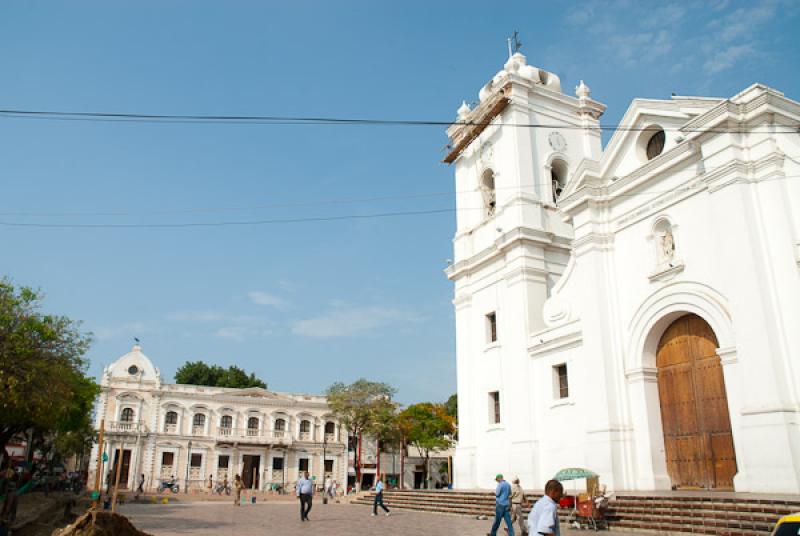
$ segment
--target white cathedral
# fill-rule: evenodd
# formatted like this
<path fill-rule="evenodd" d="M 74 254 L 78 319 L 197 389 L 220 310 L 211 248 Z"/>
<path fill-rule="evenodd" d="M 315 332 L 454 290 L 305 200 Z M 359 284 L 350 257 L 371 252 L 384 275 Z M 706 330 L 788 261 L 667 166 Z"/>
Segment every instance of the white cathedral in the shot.
<path fill-rule="evenodd" d="M 584 467 L 595 471 L 610 490 L 707 489 L 800 494 L 800 103 L 758 83 L 729 98 L 675 96 L 667 100 L 635 99 L 605 148 L 601 144 L 600 118 L 606 107 L 591 98 L 589 88 L 581 81 L 573 97 L 562 92 L 558 76 L 527 64 L 524 56 L 517 52 L 484 87 L 473 110 L 464 103 L 448 133 L 451 144 L 445 162 L 454 164 L 458 209 L 453 262 L 446 272 L 455 285 L 459 434 L 454 477 L 457 488 L 489 488 L 496 473 L 519 476 L 526 488 L 540 489 L 562 467 Z"/>

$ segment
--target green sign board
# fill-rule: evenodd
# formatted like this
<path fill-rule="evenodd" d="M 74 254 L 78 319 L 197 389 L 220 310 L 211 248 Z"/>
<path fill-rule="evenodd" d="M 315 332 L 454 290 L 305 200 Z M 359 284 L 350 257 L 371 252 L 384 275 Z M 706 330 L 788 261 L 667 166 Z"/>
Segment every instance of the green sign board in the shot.
<path fill-rule="evenodd" d="M 97 491 L 93 491 L 91 494 L 91 499 L 94 500 L 98 500 L 100 496 L 100 493 Z"/>
<path fill-rule="evenodd" d="M 102 460 L 103 462 L 107 462 L 109 458 L 107 453 L 104 452 L 102 455 Z"/>

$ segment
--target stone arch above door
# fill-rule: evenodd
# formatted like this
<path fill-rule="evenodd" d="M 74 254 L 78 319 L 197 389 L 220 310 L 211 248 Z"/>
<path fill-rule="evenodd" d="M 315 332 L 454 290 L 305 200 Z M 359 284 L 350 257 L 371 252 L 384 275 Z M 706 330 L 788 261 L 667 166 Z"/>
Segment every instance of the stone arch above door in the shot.
<path fill-rule="evenodd" d="M 654 371 L 656 366 L 656 353 L 659 341 L 666 328 L 676 319 L 686 314 L 691 313 L 698 315 L 710 325 L 718 340 L 719 348 L 727 349 L 735 346 L 731 319 L 727 300 L 713 288 L 700 283 L 688 282 L 674 282 L 666 285 L 657 290 L 644 300 L 632 317 L 628 331 L 631 335 L 628 342 L 625 360 L 626 376 L 649 370 Z"/>

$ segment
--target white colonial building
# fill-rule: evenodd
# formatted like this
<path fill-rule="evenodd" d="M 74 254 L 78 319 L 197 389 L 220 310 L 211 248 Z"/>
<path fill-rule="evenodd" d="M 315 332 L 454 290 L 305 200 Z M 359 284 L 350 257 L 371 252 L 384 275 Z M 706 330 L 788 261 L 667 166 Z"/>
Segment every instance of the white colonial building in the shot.
<path fill-rule="evenodd" d="M 581 81 L 574 97 L 563 93 L 557 76 L 529 65 L 519 52 L 480 91 L 480 103 L 472 110 L 465 103 L 458 111 L 459 123 L 448 129 L 452 149 L 444 161 L 455 165 L 458 214 L 453 263 L 446 272 L 455 285 L 459 429 L 454 482 L 459 488 L 490 487 L 497 472 L 520 476 L 524 485 L 538 489 L 562 467 L 592 468 L 612 490 L 698 488 L 800 494 L 800 105 L 773 89 L 757 84 L 728 99 L 675 96 L 666 100 L 635 99 L 605 148 L 601 145 L 599 119 L 606 107 L 590 98 L 590 89 Z"/>
<path fill-rule="evenodd" d="M 242 475 L 246 488 L 264 490 L 296 481 L 300 472 L 307 470 L 322 483 L 324 453 L 324 475 L 345 483 L 347 478 L 347 434 L 329 412 L 325 396 L 279 393 L 259 388 L 237 389 L 163 383 L 159 371 L 137 345 L 132 351 L 104 369 L 96 420 L 97 428 L 104 421 L 105 434 L 102 449 L 109 457 L 102 474 L 106 476 L 122 452 L 120 487 L 132 489 L 138 484 L 139 475 L 145 474 L 146 490 L 156 489 L 161 480 L 175 476 L 182 489 L 205 489 L 210 477 L 216 482 L 226 478 L 232 483 L 235 474 Z M 99 447 L 95 445 L 92 455 L 89 483 L 93 485 Z"/>

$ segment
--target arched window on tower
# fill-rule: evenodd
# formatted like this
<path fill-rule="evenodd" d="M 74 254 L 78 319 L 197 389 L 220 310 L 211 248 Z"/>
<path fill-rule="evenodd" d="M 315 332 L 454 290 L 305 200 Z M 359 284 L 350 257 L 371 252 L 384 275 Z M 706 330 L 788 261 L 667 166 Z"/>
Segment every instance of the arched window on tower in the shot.
<path fill-rule="evenodd" d="M 481 191 L 485 217 L 492 217 L 495 215 L 496 205 L 496 200 L 495 179 L 494 172 L 490 169 L 486 169 L 482 175 L 480 187 Z"/>
<path fill-rule="evenodd" d="M 566 186 L 568 168 L 566 163 L 560 159 L 556 159 L 552 161 L 550 167 L 553 202 L 556 203 L 561 195 Z"/>
<path fill-rule="evenodd" d="M 124 408 L 121 413 L 121 416 L 120 421 L 128 423 L 133 422 L 134 418 L 134 410 L 130 408 Z"/>

